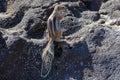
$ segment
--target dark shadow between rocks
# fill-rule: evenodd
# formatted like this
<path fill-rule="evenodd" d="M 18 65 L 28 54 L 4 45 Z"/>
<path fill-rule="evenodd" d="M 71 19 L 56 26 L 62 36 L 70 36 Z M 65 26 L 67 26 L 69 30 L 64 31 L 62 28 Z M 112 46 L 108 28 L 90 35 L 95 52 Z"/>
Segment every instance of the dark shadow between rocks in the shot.
<path fill-rule="evenodd" d="M 47 24 L 46 26 L 46 23 L 42 23 L 42 21 L 41 21 L 36 24 L 32 25 L 34 22 L 34 20 L 29 20 L 29 22 L 27 23 L 29 23 L 25 29 L 27 32 L 27 38 L 31 39 L 29 38 L 37 39 L 39 39 L 43 38 L 46 28 Z"/>
<path fill-rule="evenodd" d="M 89 11 L 91 9 L 91 5 L 92 1 L 88 0 L 89 1 L 81 0 L 86 6 L 86 7 Z"/>
<path fill-rule="evenodd" d="M 94 70 L 92 64 L 92 57 L 90 53 L 89 52 L 88 47 L 85 41 L 82 41 L 75 43 L 72 45 L 69 44 L 64 41 L 60 41 L 62 42 L 55 42 L 55 60 L 54 58 L 52 69 L 50 73 L 50 76 L 56 75 L 56 72 L 59 76 L 60 77 L 55 79 L 69 79 L 67 80 L 71 79 L 69 78 L 72 77 L 78 80 L 83 80 L 84 73 L 84 69 Z"/>
<path fill-rule="evenodd" d="M 99 11 L 100 7 L 101 7 L 102 3 L 106 2 L 108 0 L 81 0 L 86 6 L 88 10 L 95 11 Z"/>
<path fill-rule="evenodd" d="M 32 32 L 28 32 L 27 34 L 27 38 L 31 39 L 30 38 L 36 39 L 40 39 L 43 38 L 45 30 L 45 28 L 40 28 L 42 29 L 37 29 L 36 31 Z"/>
<path fill-rule="evenodd" d="M 7 0 L 0 0 L 0 14 L 2 12 L 6 12 L 7 8 Z"/>
<path fill-rule="evenodd" d="M 0 68 L 2 66 L 1 63 L 2 65 L 4 61 L 7 56 L 8 56 L 9 52 L 5 41 L 2 36 L 2 33 L 0 31 Z"/>
<path fill-rule="evenodd" d="M 20 23 L 24 16 L 25 12 L 27 9 L 26 7 L 20 7 L 19 9 L 14 12 L 9 13 L 11 14 L 13 15 L 11 15 L 6 18 L 1 19 L 0 22 L 0 27 L 7 29 L 10 28 L 14 27 L 18 24 Z"/>
<path fill-rule="evenodd" d="M 7 74 L 10 69 L 12 69 L 14 63 L 19 56 L 20 58 L 20 56 L 23 52 L 22 51 L 23 47 L 25 44 L 25 40 L 24 40 L 20 38 L 16 38 L 15 41 L 13 39 L 14 44 L 12 44 L 12 41 L 9 46 L 6 47 L 9 47 L 9 52 L 12 54 L 8 54 L 5 60 L 4 61 L 4 62 L 1 67 L 0 70 L 0 75 L 1 75 L 5 76 L 3 78 L 7 77 L 4 75 Z M 16 47 L 17 47 L 17 48 L 16 49 Z"/>
<path fill-rule="evenodd" d="M 27 27 L 25 29 L 27 32 L 27 38 L 31 39 L 30 38 L 36 39 L 40 39 L 43 38 L 44 34 L 46 29 L 47 23 L 42 21 L 43 20 L 39 20 L 39 22 L 36 21 L 36 23 L 34 19 L 29 19 L 28 22 Z"/>
<path fill-rule="evenodd" d="M 33 44 L 33 42 L 26 42 L 26 40 L 19 37 L 15 37 L 17 38 L 13 38 L 11 42 L 10 39 L 8 43 L 7 42 L 7 46 L 9 50 L 10 55 L 9 53 L 8 55 L 4 61 L 4 65 L 3 63 L 2 66 L 0 64 L 0 80 L 2 79 L 3 80 L 9 80 L 7 79 L 12 80 L 37 80 L 40 75 L 39 76 L 40 72 L 41 62 L 41 58 L 39 53 L 42 53 L 38 51 L 42 51 L 40 49 L 40 47 L 43 47 L 43 45 L 40 46 L 39 44 Z"/>

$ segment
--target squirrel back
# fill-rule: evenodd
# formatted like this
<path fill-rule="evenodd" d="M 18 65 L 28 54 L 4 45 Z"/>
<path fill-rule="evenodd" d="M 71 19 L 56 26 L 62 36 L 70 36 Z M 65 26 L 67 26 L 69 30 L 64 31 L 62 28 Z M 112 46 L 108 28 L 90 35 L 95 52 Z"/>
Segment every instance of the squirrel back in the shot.
<path fill-rule="evenodd" d="M 42 54 L 42 64 L 41 73 L 41 77 L 47 77 L 47 76 L 49 73 L 51 69 L 53 58 L 54 60 L 54 41 L 57 41 L 58 42 L 62 36 L 62 32 L 60 22 L 60 21 L 64 16 L 66 14 L 61 12 L 66 12 L 67 10 L 67 8 L 63 5 L 59 4 L 61 5 L 56 5 L 52 13 L 48 19 L 47 21 L 47 25 L 48 33 L 49 41 L 47 45 Z"/>

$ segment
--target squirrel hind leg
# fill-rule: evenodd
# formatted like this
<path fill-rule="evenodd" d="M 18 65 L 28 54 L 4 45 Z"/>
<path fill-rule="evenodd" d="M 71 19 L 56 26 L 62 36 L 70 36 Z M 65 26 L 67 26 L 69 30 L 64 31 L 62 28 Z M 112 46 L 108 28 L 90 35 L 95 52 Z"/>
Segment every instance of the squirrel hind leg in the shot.
<path fill-rule="evenodd" d="M 48 49 L 47 51 L 43 53 L 42 60 L 41 74 L 41 77 L 45 77 L 43 78 L 47 77 L 51 69 L 52 64 L 54 57 L 54 53 L 53 55 L 54 51 L 53 53 L 50 49 L 50 52 Z"/>

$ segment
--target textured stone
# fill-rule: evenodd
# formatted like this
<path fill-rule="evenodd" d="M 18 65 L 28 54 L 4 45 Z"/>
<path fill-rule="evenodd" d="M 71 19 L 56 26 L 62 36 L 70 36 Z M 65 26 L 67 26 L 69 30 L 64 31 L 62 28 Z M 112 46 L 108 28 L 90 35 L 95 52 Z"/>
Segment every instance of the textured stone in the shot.
<path fill-rule="evenodd" d="M 87 0 L 15 0 L 15 2 L 9 6 L 13 8 L 12 11 L 4 13 L 0 13 L 0 80 L 119 80 L 120 76 L 120 37 L 119 16 L 119 0 L 110 0 L 106 1 L 100 6 L 100 0 L 96 0 L 95 2 Z M 64 29 L 63 35 L 67 37 L 59 42 L 55 43 L 55 57 L 52 65 L 52 69 L 49 75 L 45 78 L 41 78 L 40 74 L 41 70 L 41 55 L 48 42 L 47 33 L 47 29 L 46 22 L 49 16 L 52 12 L 54 7 L 58 2 L 63 2 L 67 8 L 68 7 L 69 11 L 67 16 L 61 20 L 61 24 Z M 104 23 L 100 24 L 100 20 L 104 20 Z"/>

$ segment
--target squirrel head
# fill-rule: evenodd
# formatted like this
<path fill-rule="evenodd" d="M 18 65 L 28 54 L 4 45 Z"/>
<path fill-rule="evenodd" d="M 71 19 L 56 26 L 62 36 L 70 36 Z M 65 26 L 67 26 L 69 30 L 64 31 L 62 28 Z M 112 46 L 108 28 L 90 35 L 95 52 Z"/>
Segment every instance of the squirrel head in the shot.
<path fill-rule="evenodd" d="M 59 17 L 61 17 L 61 18 L 66 16 L 68 11 L 68 8 L 63 4 L 57 4 L 54 9 Z"/>

